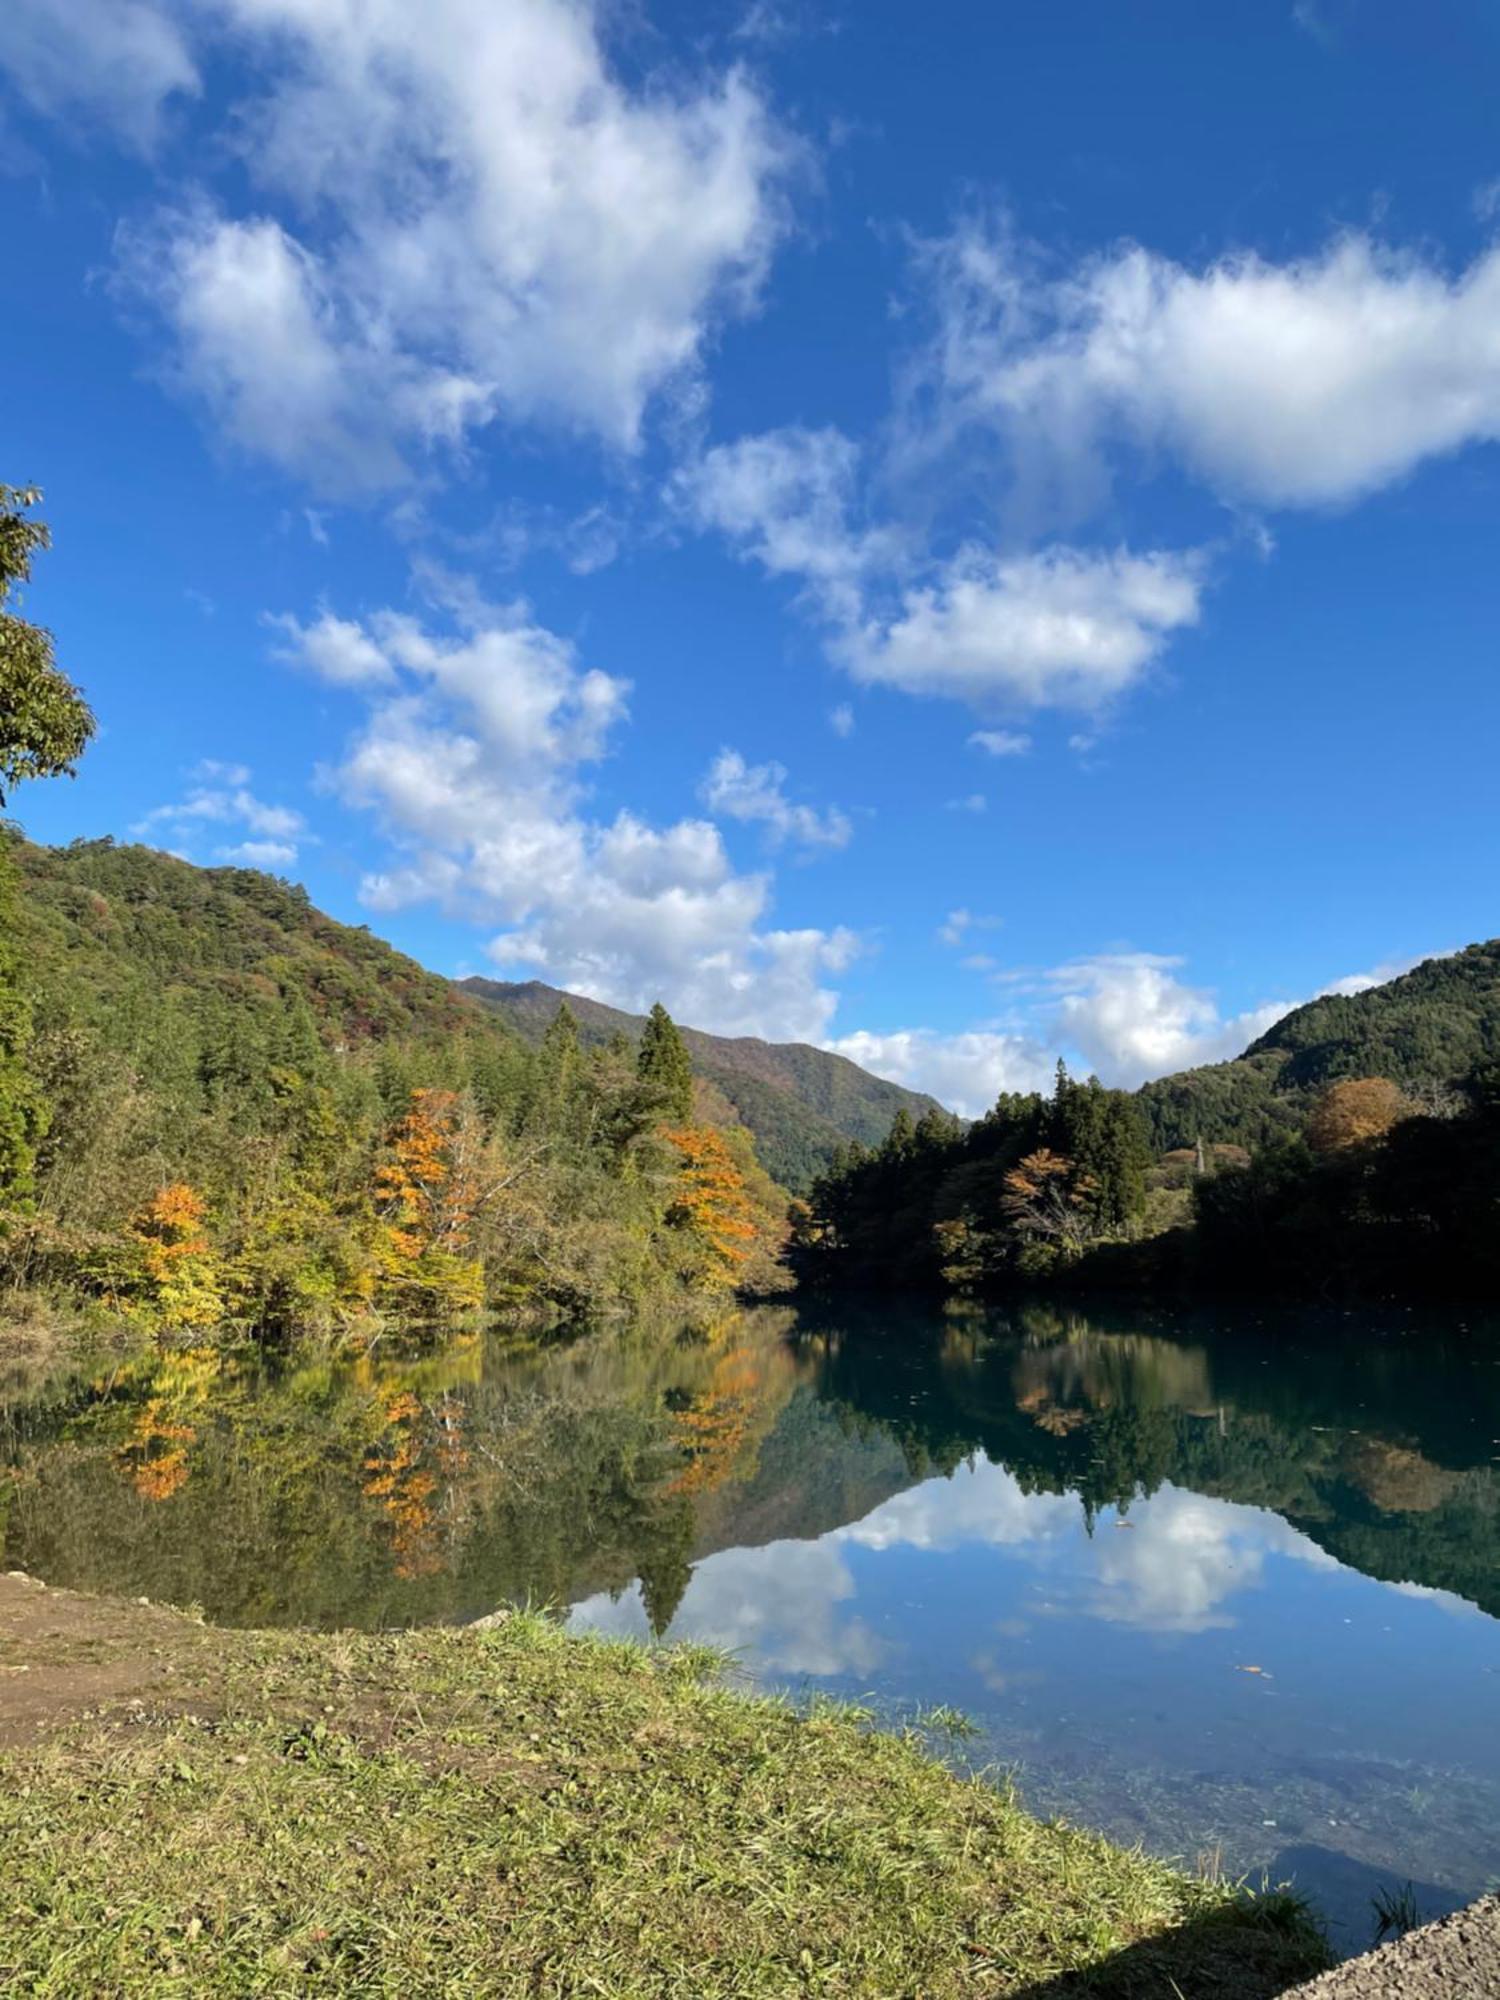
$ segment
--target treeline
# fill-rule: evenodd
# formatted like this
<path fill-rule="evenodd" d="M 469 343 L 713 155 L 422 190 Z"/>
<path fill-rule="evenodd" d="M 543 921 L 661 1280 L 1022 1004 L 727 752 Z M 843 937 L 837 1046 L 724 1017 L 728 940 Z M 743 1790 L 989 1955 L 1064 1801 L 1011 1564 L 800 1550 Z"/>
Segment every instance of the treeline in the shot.
<path fill-rule="evenodd" d="M 969 1126 L 937 1112 L 914 1123 L 903 1113 L 880 1148 L 851 1147 L 813 1187 L 795 1214 L 789 1257 L 800 1280 L 814 1285 L 984 1291 L 1016 1279 L 1039 1280 L 1075 1264 L 1091 1245 L 1138 1234 L 1148 1210 L 1151 1154 L 1139 1108 L 1129 1094 L 1072 1079 L 1060 1063 L 1054 1093 L 1003 1095 L 988 1115 Z"/>
<path fill-rule="evenodd" d="M 1245 1164 L 1199 1179 L 1194 1186 L 1195 1227 L 1178 1260 L 1185 1273 L 1250 1288 L 1302 1294 L 1443 1295 L 1493 1298 L 1500 1279 L 1500 1066 L 1486 1065 L 1444 1092 L 1438 1111 L 1410 1100 L 1387 1078 L 1352 1079 L 1328 1086 L 1303 1129 L 1259 1148 Z"/>
<path fill-rule="evenodd" d="M 586 1051 L 565 1008 L 535 1051 L 483 1023 L 456 1022 L 450 1031 L 346 1036 L 346 1021 L 268 970 L 263 993 L 236 1004 L 235 981 L 155 972 L 154 996 L 111 1012 L 45 956 L 7 990 L 28 1016 L 23 1055 L 0 1074 L 13 1115 L 0 1173 L 0 1277 L 12 1288 L 96 1302 L 155 1331 L 228 1325 L 273 1334 L 398 1320 L 447 1321 L 485 1306 L 536 1307 L 575 1316 L 692 1293 L 719 1294 L 754 1274 L 778 1235 L 784 1200 L 757 1163 L 748 1135 L 701 1122 L 681 1036 L 659 1008 L 638 1048 L 620 1040 Z M 98 870 L 140 858 L 103 851 L 82 858 Z M 198 940 L 202 953 L 225 957 L 223 938 Z"/>
<path fill-rule="evenodd" d="M 1488 1065 L 1415 1101 L 1386 1077 L 1348 1078 L 1327 1086 L 1300 1124 L 1255 1148 L 1203 1142 L 1153 1155 L 1140 1098 L 1073 1081 L 1060 1066 L 1054 1096 L 1001 1097 L 993 1111 L 968 1129 L 940 1119 L 898 1124 L 874 1152 L 851 1151 L 817 1182 L 795 1220 L 791 1253 L 798 1275 L 813 1286 L 995 1294 L 1022 1282 L 1166 1293 L 1235 1289 L 1295 1296 L 1491 1296 L 1500 1278 L 1500 1066 Z"/>

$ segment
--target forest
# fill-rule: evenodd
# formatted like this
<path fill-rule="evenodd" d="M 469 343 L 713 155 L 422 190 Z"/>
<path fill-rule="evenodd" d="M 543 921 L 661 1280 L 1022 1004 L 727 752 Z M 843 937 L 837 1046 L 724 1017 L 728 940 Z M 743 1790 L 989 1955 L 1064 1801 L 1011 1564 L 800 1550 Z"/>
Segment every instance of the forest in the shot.
<path fill-rule="evenodd" d="M 1352 1040 L 1337 1051 L 1343 1074 L 1306 1097 L 1278 1103 L 1273 1123 L 1218 1124 L 1229 1136 L 1159 1150 L 1153 1143 L 1153 1086 L 1134 1095 L 1072 1080 L 1060 1064 L 1054 1095 L 1007 1096 L 968 1128 L 946 1119 L 898 1120 L 880 1148 L 847 1150 L 798 1207 L 788 1254 L 804 1285 L 992 1295 L 1016 1286 L 1052 1283 L 1168 1295 L 1221 1289 L 1306 1297 L 1491 1296 L 1500 1272 L 1500 1066 L 1486 1060 L 1458 1076 L 1437 1072 L 1404 1088 L 1388 1076 L 1360 1072 L 1371 1053 Z M 1492 944 L 1447 960 L 1458 982 L 1497 956 Z M 1410 997 L 1389 987 L 1367 996 L 1376 1022 L 1382 992 L 1409 1015 Z M 1484 1046 L 1491 1026 L 1480 1016 L 1470 1039 Z M 1423 967 L 1428 989 L 1441 986 L 1434 967 Z"/>

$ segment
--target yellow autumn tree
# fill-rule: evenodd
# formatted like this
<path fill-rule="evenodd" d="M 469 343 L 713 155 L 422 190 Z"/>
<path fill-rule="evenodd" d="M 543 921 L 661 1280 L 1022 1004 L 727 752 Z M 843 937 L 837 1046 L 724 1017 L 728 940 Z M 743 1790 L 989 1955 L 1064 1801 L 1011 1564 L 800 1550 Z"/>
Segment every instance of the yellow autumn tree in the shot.
<path fill-rule="evenodd" d="M 1411 1108 L 1396 1084 L 1382 1077 L 1345 1079 L 1329 1086 L 1317 1100 L 1307 1126 L 1307 1141 L 1314 1151 L 1327 1154 L 1382 1138 Z"/>
<path fill-rule="evenodd" d="M 457 1094 L 433 1089 L 412 1091 L 408 1110 L 390 1136 L 387 1155 L 376 1174 L 376 1201 L 381 1220 L 378 1254 L 382 1290 L 390 1304 L 425 1317 L 440 1318 L 479 1307 L 484 1296 L 481 1261 L 469 1253 L 471 1229 L 479 1199 L 477 1177 Z"/>
<path fill-rule="evenodd" d="M 662 1135 L 678 1154 L 678 1169 L 666 1215 L 667 1224 L 682 1231 L 692 1246 L 692 1275 L 709 1289 L 733 1286 L 748 1259 L 756 1231 L 746 1183 L 721 1135 L 710 1126 L 667 1127 Z"/>
<path fill-rule="evenodd" d="M 223 1318 L 224 1304 L 217 1265 L 204 1225 L 206 1206 L 202 1196 L 185 1181 L 166 1185 L 134 1214 L 126 1229 L 127 1264 L 114 1291 L 114 1300 L 126 1313 L 162 1330 L 209 1326 Z"/>

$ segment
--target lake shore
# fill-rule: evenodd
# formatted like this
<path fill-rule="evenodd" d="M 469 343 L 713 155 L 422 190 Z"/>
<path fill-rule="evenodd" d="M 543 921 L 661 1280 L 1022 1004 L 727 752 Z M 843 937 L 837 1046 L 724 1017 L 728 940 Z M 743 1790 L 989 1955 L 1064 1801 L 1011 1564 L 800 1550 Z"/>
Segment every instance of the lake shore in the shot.
<path fill-rule="evenodd" d="M 377 1635 L 223 1631 L 159 1606 L 80 1596 L 14 1574 L 0 1579 L 0 1833 L 8 1863 L 0 1899 L 0 1978 L 13 1993 L 517 1992 L 691 1995 L 1130 1994 L 1172 1990 L 1261 2000 L 1326 1963 L 1320 1938 L 1291 1898 L 1248 1897 L 1022 1811 L 998 1787 L 947 1771 L 917 1733 L 876 1733 L 857 1710 L 793 1708 L 721 1685 L 722 1661 L 700 1649 L 652 1650 L 567 1635 L 542 1616 L 514 1613 L 490 1627 Z"/>

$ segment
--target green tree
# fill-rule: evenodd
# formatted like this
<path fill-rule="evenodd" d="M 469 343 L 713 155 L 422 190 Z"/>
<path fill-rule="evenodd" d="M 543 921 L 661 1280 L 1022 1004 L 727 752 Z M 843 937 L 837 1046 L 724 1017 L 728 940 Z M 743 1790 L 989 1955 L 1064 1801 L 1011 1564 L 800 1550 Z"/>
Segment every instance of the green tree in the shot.
<path fill-rule="evenodd" d="M 33 556 L 51 543 L 46 524 L 30 516 L 40 497 L 38 490 L 0 485 L 0 806 L 18 780 L 71 772 L 94 730 L 94 719 L 79 690 L 55 667 L 51 634 L 4 608 L 30 577 Z M 31 1069 L 32 1012 L 17 949 L 18 915 L 14 874 L 8 854 L 0 853 L 0 1207 L 23 1212 L 33 1204 L 35 1148 L 46 1127 L 46 1103 Z"/>
<path fill-rule="evenodd" d="M 662 1116 L 673 1125 L 686 1125 L 691 1122 L 693 1109 L 693 1075 L 690 1057 L 681 1033 L 664 1007 L 658 1002 L 652 1007 L 642 1034 L 638 1058 L 638 1074 L 641 1080 L 652 1085 L 662 1094 Z"/>
<path fill-rule="evenodd" d="M 51 633 L 5 608 L 30 577 L 33 555 L 51 545 L 47 524 L 30 516 L 41 497 L 37 489 L 0 485 L 0 806 L 18 780 L 71 773 L 93 733 L 96 722 L 79 689 L 56 666 Z"/>
<path fill-rule="evenodd" d="M 47 1127 L 46 1103 L 30 1063 L 34 1027 L 30 998 L 22 984 L 20 956 L 17 948 L 18 914 L 15 874 L 8 854 L 0 851 L 0 1211 L 29 1212 L 35 1193 L 35 1150 Z M 0 850 L 6 843 L 0 835 Z"/>

